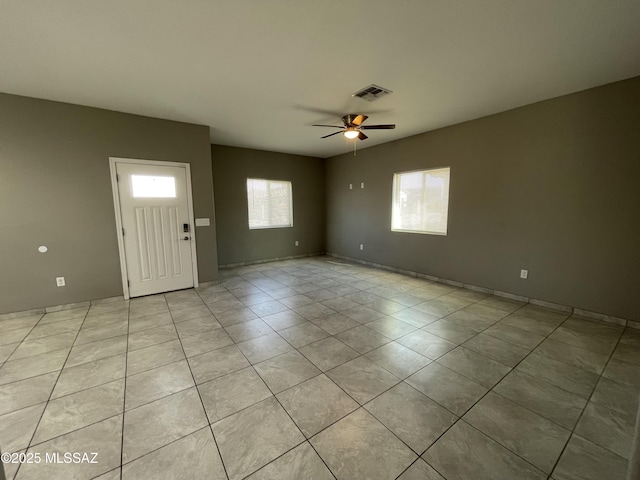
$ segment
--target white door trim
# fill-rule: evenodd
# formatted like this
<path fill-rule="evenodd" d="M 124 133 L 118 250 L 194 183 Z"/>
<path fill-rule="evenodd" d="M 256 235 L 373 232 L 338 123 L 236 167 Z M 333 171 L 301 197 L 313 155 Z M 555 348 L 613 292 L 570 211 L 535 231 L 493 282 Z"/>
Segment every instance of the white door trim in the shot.
<path fill-rule="evenodd" d="M 124 299 L 126 300 L 130 298 L 129 286 L 123 234 L 123 228 L 120 205 L 120 201 L 116 168 L 116 163 L 138 164 L 143 165 L 166 166 L 182 167 L 186 168 L 187 195 L 188 203 L 189 221 L 191 225 L 190 239 L 192 255 L 191 256 L 194 288 L 198 286 L 198 276 L 197 263 L 195 218 L 193 208 L 192 188 L 191 181 L 190 164 L 186 163 L 113 157 L 109 157 L 110 170 L 116 223 L 116 229 L 120 261 L 122 280 Z"/>

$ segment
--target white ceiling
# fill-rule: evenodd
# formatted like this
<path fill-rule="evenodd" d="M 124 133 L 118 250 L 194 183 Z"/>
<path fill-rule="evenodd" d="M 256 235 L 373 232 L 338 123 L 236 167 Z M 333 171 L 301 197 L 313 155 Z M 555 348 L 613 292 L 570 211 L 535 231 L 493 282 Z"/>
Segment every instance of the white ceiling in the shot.
<path fill-rule="evenodd" d="M 309 126 L 314 123 L 335 123 L 343 113 L 369 113 L 368 123 L 397 123 L 397 130 L 374 131 L 357 148 L 363 148 L 614 81 L 640 75 L 640 0 L 113 0 L 0 0 L 0 91 L 151 116 L 208 125 L 213 143 L 324 157 L 342 153 L 351 148 L 340 134 L 324 140 L 319 139 L 333 130 Z M 372 82 L 395 92 L 373 103 L 349 96 Z"/>

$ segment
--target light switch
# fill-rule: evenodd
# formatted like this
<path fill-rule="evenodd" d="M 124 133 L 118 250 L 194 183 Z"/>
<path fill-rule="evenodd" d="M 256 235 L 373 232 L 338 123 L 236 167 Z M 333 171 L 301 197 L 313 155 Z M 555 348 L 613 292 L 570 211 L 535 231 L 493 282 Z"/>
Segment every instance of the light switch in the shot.
<path fill-rule="evenodd" d="M 206 226 L 210 226 L 210 219 L 208 218 L 196 218 L 195 220 L 195 224 L 197 227 Z"/>

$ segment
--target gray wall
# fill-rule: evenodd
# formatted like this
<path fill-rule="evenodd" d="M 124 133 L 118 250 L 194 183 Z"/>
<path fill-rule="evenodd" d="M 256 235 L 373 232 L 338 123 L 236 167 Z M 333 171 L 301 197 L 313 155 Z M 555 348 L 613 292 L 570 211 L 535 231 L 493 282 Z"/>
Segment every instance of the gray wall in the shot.
<path fill-rule="evenodd" d="M 233 147 L 212 145 L 213 176 L 216 207 L 218 254 L 220 265 L 224 265 L 289 256 L 324 252 L 325 225 L 324 159 Z M 292 228 L 261 229 L 249 230 L 246 182 L 247 178 L 260 178 L 292 181 L 294 222 Z M 294 246 L 297 239 L 300 246 Z"/>
<path fill-rule="evenodd" d="M 122 290 L 109 164 L 109 156 L 131 158 L 186 162 L 191 164 L 195 216 L 214 218 L 214 212 L 208 127 L 175 122 L 61 103 L 4 94 L 0 95 L 0 313 L 122 295 Z M 197 229 L 198 268 L 200 281 L 217 280 L 217 265 L 215 225 Z M 66 276 L 67 287 L 56 287 L 55 276 Z M 37 252 L 38 245 L 47 245 L 50 251 L 44 255 Z"/>
<path fill-rule="evenodd" d="M 636 320 L 640 319 L 640 107 L 640 81 L 638 77 L 359 151 L 357 156 L 341 155 L 327 160 L 327 251 L 338 254 L 539 299 Z M 394 172 L 451 166 L 451 182 L 448 236 L 436 236 L 390 232 L 392 177 Z M 347 184 L 365 182 L 365 189 L 349 190 Z M 529 269 L 529 280 L 518 279 L 521 268 Z M 360 243 L 365 245 L 364 251 L 357 250 Z"/>

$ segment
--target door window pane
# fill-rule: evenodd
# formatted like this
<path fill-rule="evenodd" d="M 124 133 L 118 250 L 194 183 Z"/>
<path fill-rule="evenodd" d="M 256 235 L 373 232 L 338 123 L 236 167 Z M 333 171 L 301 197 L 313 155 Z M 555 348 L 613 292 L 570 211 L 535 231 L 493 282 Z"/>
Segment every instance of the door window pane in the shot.
<path fill-rule="evenodd" d="M 175 198 L 176 196 L 175 178 L 171 176 L 158 176 L 136 175 L 131 175 L 132 194 L 134 198 Z"/>

